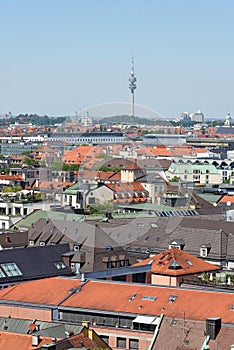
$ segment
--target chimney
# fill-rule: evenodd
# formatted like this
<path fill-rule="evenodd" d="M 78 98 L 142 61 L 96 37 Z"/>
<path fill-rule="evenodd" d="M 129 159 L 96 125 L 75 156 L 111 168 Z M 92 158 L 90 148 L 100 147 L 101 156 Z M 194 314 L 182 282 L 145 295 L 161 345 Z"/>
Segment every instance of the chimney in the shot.
<path fill-rule="evenodd" d="M 32 338 L 32 346 L 38 346 L 40 341 L 40 336 L 38 335 L 33 335 Z"/>
<path fill-rule="evenodd" d="M 8 243 L 10 243 L 10 237 L 8 236 L 5 237 L 5 241 L 6 245 Z"/>
<path fill-rule="evenodd" d="M 206 321 L 206 334 L 209 335 L 211 340 L 215 340 L 221 328 L 221 318 L 207 318 Z"/>
<path fill-rule="evenodd" d="M 87 327 L 85 328 L 89 329 L 89 322 L 87 321 L 82 321 L 82 326 Z"/>

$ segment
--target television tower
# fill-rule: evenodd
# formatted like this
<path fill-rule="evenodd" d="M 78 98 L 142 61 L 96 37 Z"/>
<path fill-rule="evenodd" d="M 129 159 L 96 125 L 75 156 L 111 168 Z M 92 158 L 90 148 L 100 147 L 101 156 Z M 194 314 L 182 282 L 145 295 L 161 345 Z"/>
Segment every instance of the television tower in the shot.
<path fill-rule="evenodd" d="M 131 71 L 129 79 L 130 85 L 129 83 L 129 87 L 131 94 L 131 116 L 134 116 L 134 90 L 137 88 L 136 81 L 137 80 L 135 76 L 134 67 L 134 58 L 132 55 L 132 60 Z"/>

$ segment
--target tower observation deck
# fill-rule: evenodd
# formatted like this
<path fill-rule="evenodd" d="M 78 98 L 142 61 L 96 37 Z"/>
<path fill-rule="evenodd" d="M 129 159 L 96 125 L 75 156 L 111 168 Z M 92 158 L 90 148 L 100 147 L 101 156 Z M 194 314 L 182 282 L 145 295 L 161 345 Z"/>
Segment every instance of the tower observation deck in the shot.
<path fill-rule="evenodd" d="M 134 92 L 137 87 L 136 82 L 137 78 L 136 80 L 134 69 L 134 57 L 132 57 L 131 74 L 130 72 L 129 83 L 130 81 L 129 87 L 131 94 L 131 115 L 134 116 Z"/>

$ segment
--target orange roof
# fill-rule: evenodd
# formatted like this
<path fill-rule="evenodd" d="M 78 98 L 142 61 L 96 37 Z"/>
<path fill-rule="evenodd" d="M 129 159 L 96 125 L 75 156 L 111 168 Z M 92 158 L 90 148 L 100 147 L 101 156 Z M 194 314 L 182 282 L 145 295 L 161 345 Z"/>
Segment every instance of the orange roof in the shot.
<path fill-rule="evenodd" d="M 50 278 L 40 280 L 18 284 L 6 289 L 4 289 L 5 293 L 2 293 L 0 299 L 13 300 L 19 300 L 22 302 L 26 302 L 40 304 L 47 304 L 52 305 L 56 304 L 64 298 L 68 293 L 71 288 L 78 288 L 81 282 L 78 280 L 75 281 L 70 279 Z"/>
<path fill-rule="evenodd" d="M 145 191 L 144 187 L 143 186 L 140 182 L 132 182 L 130 183 L 122 183 L 106 184 L 106 186 L 113 190 L 115 192 L 131 192 L 129 193 L 136 191 Z"/>
<path fill-rule="evenodd" d="M 82 145 L 72 150 L 66 151 L 64 153 L 63 160 L 65 163 L 80 164 L 82 163 L 85 157 L 89 156 L 90 152 L 96 147 L 92 146 L 82 146 Z"/>
<path fill-rule="evenodd" d="M 15 333 L 9 332 L 11 333 L 5 332 L 0 332 L 0 348 L 6 350 L 13 350 L 17 349 L 24 350 L 31 350 L 36 348 L 32 345 L 32 335 L 21 334 Z M 51 337 L 44 337 L 40 336 L 40 339 L 38 347 L 44 345 L 42 344 L 51 343 Z"/>
<path fill-rule="evenodd" d="M 202 153 L 206 152 L 206 149 L 194 148 L 191 147 L 193 146 L 183 146 L 171 147 L 167 147 L 163 145 L 160 145 L 160 146 L 144 148 L 140 148 L 140 149 L 136 151 L 139 155 L 151 156 L 156 157 L 161 156 L 168 157 L 179 156 L 190 155 L 194 155 L 197 153 Z"/>
<path fill-rule="evenodd" d="M 32 187 L 32 188 L 47 189 L 61 190 L 65 189 L 65 188 L 73 185 L 75 183 L 71 182 L 67 182 L 53 181 L 42 180 L 44 181 L 39 181 L 39 184 L 36 183 L 36 181 Z"/>
<path fill-rule="evenodd" d="M 219 201 L 218 203 L 228 203 L 226 202 L 234 203 L 234 196 L 228 195 L 224 195 Z"/>
<path fill-rule="evenodd" d="M 154 285 L 145 285 L 132 283 L 108 281 L 88 281 L 74 294 L 68 292 L 73 288 L 77 288 L 81 285 L 79 280 L 57 277 L 28 282 L 9 287 L 0 291 L 1 304 L 4 305 L 4 299 L 9 307 L 9 314 L 11 309 L 9 301 L 19 302 L 22 308 L 24 303 L 33 303 L 32 307 L 37 304 L 57 305 L 65 296 L 69 297 L 59 305 L 64 308 L 67 307 L 75 309 L 100 310 L 104 313 L 110 312 L 108 311 L 157 316 L 161 314 L 163 307 L 165 316 L 170 316 L 181 317 L 181 310 L 186 310 L 186 318 L 197 320 L 204 320 L 208 317 L 222 317 L 222 322 L 233 323 L 233 311 L 231 307 L 234 303 L 234 294 L 226 291 L 217 291 L 200 290 L 171 287 L 166 287 Z M 155 301 L 147 300 L 142 297 L 149 296 L 155 297 Z M 170 302 L 171 294 L 176 297 L 174 302 Z M 24 307 L 31 307 L 29 305 Z"/>
<path fill-rule="evenodd" d="M 5 175 L 0 175 L 0 180 L 7 180 L 14 181 L 23 180 L 22 176 L 20 175 L 13 175 L 3 174 Z"/>
<path fill-rule="evenodd" d="M 180 249 L 175 248 L 171 248 L 166 250 L 161 253 L 149 258 L 134 265 L 135 266 L 151 264 L 152 267 L 151 272 L 155 274 L 174 276 L 193 274 L 211 271 L 220 270 L 220 267 L 214 265 L 206 262 L 202 259 L 196 257 Z"/>

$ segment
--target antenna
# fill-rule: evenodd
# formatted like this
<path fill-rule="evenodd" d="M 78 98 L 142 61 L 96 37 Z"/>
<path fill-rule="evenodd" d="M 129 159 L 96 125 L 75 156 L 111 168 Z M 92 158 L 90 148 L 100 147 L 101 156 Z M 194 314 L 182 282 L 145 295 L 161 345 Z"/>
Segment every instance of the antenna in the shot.
<path fill-rule="evenodd" d="M 135 76 L 134 67 L 134 56 L 132 52 L 132 54 L 131 71 L 129 79 L 130 85 L 129 83 L 129 87 L 131 94 L 131 116 L 134 116 L 134 90 L 137 88 L 136 81 L 137 80 Z"/>

